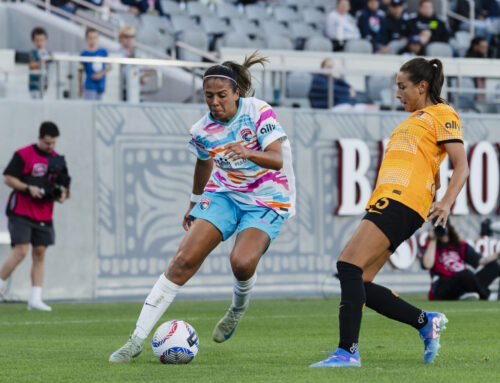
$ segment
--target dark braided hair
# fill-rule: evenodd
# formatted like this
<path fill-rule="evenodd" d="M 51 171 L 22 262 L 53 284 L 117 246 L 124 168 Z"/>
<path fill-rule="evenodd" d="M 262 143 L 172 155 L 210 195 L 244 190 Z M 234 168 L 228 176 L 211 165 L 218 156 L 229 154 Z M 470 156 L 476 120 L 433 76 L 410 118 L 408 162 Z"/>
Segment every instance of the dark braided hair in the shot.
<path fill-rule="evenodd" d="M 419 57 L 417 57 L 407 62 L 401 66 L 400 71 L 408 73 L 410 81 L 415 85 L 422 81 L 426 81 L 429 85 L 428 89 L 431 100 L 434 104 L 443 103 L 447 104 L 446 100 L 440 97 L 441 91 L 444 81 L 443 65 L 441 61 L 437 58 L 429 60 Z"/>
<path fill-rule="evenodd" d="M 243 64 L 239 64 L 232 61 L 228 61 L 224 62 L 220 65 L 215 65 L 207 69 L 204 74 L 204 81 L 205 81 L 211 78 L 220 76 L 219 78 L 230 82 L 234 92 L 238 89 L 241 97 L 253 96 L 254 92 L 251 81 L 251 75 L 248 69 L 255 64 L 260 64 L 264 67 L 264 63 L 269 62 L 267 58 L 259 55 L 258 51 L 254 51 L 250 56 L 246 56 Z"/>

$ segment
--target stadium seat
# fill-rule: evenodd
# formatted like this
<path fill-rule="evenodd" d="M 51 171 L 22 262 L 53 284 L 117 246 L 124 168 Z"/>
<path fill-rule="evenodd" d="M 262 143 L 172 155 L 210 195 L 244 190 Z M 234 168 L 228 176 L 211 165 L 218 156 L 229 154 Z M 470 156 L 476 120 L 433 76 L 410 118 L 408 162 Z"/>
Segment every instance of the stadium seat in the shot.
<path fill-rule="evenodd" d="M 276 34 L 271 34 L 267 37 L 266 42 L 266 47 L 267 49 L 288 50 L 293 50 L 294 46 L 290 38 L 287 37 L 282 35 Z"/>
<path fill-rule="evenodd" d="M 232 18 L 236 20 L 241 18 L 242 16 L 237 7 L 227 3 L 221 3 L 217 5 L 216 14 L 217 14 L 219 18 L 226 20 L 230 22 Z"/>
<path fill-rule="evenodd" d="M 209 43 L 208 38 L 205 32 L 201 30 L 197 29 L 187 29 L 182 31 L 180 35 L 178 40 L 190 45 L 203 51 L 207 52 L 209 47 Z M 179 48 L 178 58 L 182 60 L 191 61 L 202 61 L 202 57 L 194 53 L 182 48 Z"/>
<path fill-rule="evenodd" d="M 458 53 L 460 57 L 464 57 L 470 45 L 470 43 L 472 39 L 472 35 L 467 31 L 457 31 L 452 39 L 450 39 L 450 43 L 453 47 Z"/>
<path fill-rule="evenodd" d="M 432 42 L 427 45 L 427 46 L 425 50 L 427 56 L 438 57 L 453 57 L 453 50 L 450 44 L 442 42 Z"/>
<path fill-rule="evenodd" d="M 319 10 L 319 9 L 312 7 L 307 7 L 309 8 L 304 8 L 301 12 L 304 21 L 309 24 L 314 26 L 314 27 L 320 31 L 321 31 L 325 28 L 324 27 L 326 20 L 327 15 Z"/>
<path fill-rule="evenodd" d="M 316 51 L 331 52 L 332 50 L 332 45 L 331 41 L 327 38 L 320 35 L 316 35 L 309 38 L 305 41 L 304 50 L 309 51 Z"/>
<path fill-rule="evenodd" d="M 403 40 L 393 40 L 389 42 L 388 45 L 389 54 L 396 55 L 398 54 L 399 50 L 405 47 L 407 43 Z"/>
<path fill-rule="evenodd" d="M 318 35 L 318 32 L 310 25 L 302 21 L 298 21 L 290 24 L 289 26 L 290 32 L 290 37 L 295 40 L 295 49 L 303 49 L 304 45 L 306 39 L 310 38 L 310 37 Z"/>
<path fill-rule="evenodd" d="M 136 16 L 128 12 L 118 12 L 115 14 L 121 21 L 121 25 L 131 25 L 135 27 L 136 29 L 140 27 L 139 20 Z"/>
<path fill-rule="evenodd" d="M 252 40 L 245 34 L 240 33 L 236 32 L 226 33 L 221 39 L 219 39 L 216 43 L 217 50 L 222 47 L 235 48 L 241 48 L 243 49 L 248 48 L 252 48 Z"/>
<path fill-rule="evenodd" d="M 179 7 L 179 3 L 169 0 L 160 0 L 161 5 L 164 12 L 166 14 L 170 17 L 177 15 L 180 15 L 185 14 L 183 10 Z"/>
<path fill-rule="evenodd" d="M 141 25 L 140 29 L 144 28 L 155 29 L 163 33 L 165 33 L 169 31 L 174 32 L 170 25 L 165 18 L 159 17 L 158 15 L 148 14 L 146 13 L 141 15 L 140 20 Z"/>
<path fill-rule="evenodd" d="M 271 20 L 261 20 L 260 22 L 259 29 L 263 31 L 264 32 L 266 36 L 281 35 L 286 37 L 290 36 L 290 32 L 287 27 L 286 27 L 282 24 L 278 23 L 274 20 L 270 19 Z"/>
<path fill-rule="evenodd" d="M 153 27 L 141 27 L 137 32 L 137 41 L 146 45 L 150 47 L 158 50 L 164 54 L 168 51 L 170 52 L 174 46 L 174 38 L 172 34 L 168 33 L 161 33 Z"/>
<path fill-rule="evenodd" d="M 312 3 L 316 8 L 321 9 L 326 13 L 328 13 L 333 10 L 336 6 L 336 1 L 326 0 L 312 0 Z"/>
<path fill-rule="evenodd" d="M 307 99 L 313 76 L 309 73 L 303 72 L 290 72 L 287 77 L 287 98 L 305 98 Z"/>
<path fill-rule="evenodd" d="M 369 54 L 373 53 L 373 47 L 371 43 L 367 40 L 363 39 L 359 39 L 357 40 L 349 40 L 345 43 L 344 48 L 344 52 L 349 53 L 358 53 Z"/>
<path fill-rule="evenodd" d="M 267 8 L 258 5 L 254 5 L 250 4 L 245 7 L 245 11 L 248 20 L 255 20 L 260 23 L 261 20 L 268 19 L 270 18 Z"/>
<path fill-rule="evenodd" d="M 200 28 L 200 27 L 196 22 L 195 20 L 190 17 L 186 15 L 176 15 L 171 18 L 172 28 L 175 33 L 178 33 L 184 30 Z"/>
<path fill-rule="evenodd" d="M 213 17 L 213 13 L 210 9 L 200 2 L 196 1 L 188 1 L 186 11 L 189 16 L 190 16 L 198 19 L 203 16 L 208 16 L 212 15 Z"/>
<path fill-rule="evenodd" d="M 366 82 L 367 80 L 367 95 L 375 104 L 387 107 L 391 107 L 391 102 L 392 88 L 394 85 L 394 78 L 391 76 L 385 76 L 376 75 L 372 76 L 368 76 Z"/>
<path fill-rule="evenodd" d="M 287 6 L 277 6 L 273 8 L 273 19 L 285 24 L 289 26 L 294 22 L 300 20 L 300 14 L 291 8 Z"/>
<path fill-rule="evenodd" d="M 244 18 L 240 19 L 235 19 L 230 21 L 230 24 L 238 33 L 245 34 L 251 37 L 257 36 L 261 36 L 262 32 L 260 28 L 259 28 L 252 22 Z"/>
<path fill-rule="evenodd" d="M 209 50 L 211 51 L 215 50 L 216 40 L 223 36 L 227 32 L 233 29 L 230 27 L 223 21 L 214 15 L 209 16 L 203 15 L 201 19 L 201 25 L 203 29 L 207 34 L 209 39 Z"/>

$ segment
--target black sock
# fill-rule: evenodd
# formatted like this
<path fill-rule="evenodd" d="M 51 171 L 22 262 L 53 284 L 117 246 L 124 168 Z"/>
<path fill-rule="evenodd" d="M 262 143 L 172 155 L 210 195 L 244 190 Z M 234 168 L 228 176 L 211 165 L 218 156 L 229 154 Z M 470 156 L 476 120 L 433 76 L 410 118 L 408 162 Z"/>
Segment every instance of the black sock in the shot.
<path fill-rule="evenodd" d="M 366 306 L 391 319 L 393 319 L 412 326 L 418 330 L 425 326 L 427 323 L 427 318 L 424 311 L 415 307 L 402 299 L 394 292 L 384 287 L 370 282 L 364 283 L 366 295 Z"/>
<path fill-rule="evenodd" d="M 339 318 L 340 338 L 339 347 L 353 354 L 355 353 L 358 347 L 358 341 L 361 323 L 362 313 L 365 302 L 365 291 L 362 279 L 362 269 L 350 263 L 340 261 L 336 263 L 341 287 L 341 300 L 339 308 Z"/>

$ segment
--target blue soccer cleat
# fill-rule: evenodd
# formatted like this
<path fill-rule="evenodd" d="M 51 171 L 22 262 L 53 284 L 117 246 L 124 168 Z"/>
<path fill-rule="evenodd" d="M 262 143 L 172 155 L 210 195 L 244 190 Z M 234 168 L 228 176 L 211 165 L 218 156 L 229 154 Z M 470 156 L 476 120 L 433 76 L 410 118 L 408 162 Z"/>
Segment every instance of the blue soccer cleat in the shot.
<path fill-rule="evenodd" d="M 310 365 L 310 367 L 361 367 L 359 352 L 358 350 L 353 354 L 350 353 L 342 348 L 338 348 L 334 353 L 324 360 L 314 364 Z"/>
<path fill-rule="evenodd" d="M 445 315 L 441 313 L 431 312 L 426 312 L 428 322 L 423 328 L 419 330 L 420 337 L 424 340 L 424 363 L 431 363 L 435 358 L 438 354 L 438 350 L 441 344 L 439 343 L 441 332 L 446 328 L 445 325 L 448 321 Z"/>

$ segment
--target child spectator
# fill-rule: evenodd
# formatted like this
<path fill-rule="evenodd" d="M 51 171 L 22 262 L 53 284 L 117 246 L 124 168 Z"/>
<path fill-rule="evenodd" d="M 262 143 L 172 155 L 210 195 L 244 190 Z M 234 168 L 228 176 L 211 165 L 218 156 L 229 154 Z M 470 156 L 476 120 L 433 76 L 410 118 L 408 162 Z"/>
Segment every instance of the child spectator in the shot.
<path fill-rule="evenodd" d="M 79 95 L 87 100 L 101 100 L 105 89 L 106 74 L 111 70 L 111 64 L 107 64 L 99 62 L 81 62 L 78 76 L 79 86 Z M 90 57 L 107 57 L 108 53 L 105 49 L 99 48 L 98 43 L 99 35 L 97 29 L 88 27 L 85 34 L 85 39 L 88 46 L 88 49 L 81 52 L 81 56 Z M 83 72 L 85 72 L 85 84 L 82 83 L 83 77 Z"/>
<path fill-rule="evenodd" d="M 47 71 L 50 60 L 50 53 L 47 51 L 46 46 L 48 37 L 46 31 L 40 27 L 35 27 L 31 33 L 31 38 L 34 48 L 30 51 L 29 58 L 29 67 L 30 71 L 37 71 L 38 74 L 30 73 L 29 78 L 29 89 L 32 99 L 39 99 L 43 98 L 43 93 L 47 91 L 48 87 L 48 80 Z"/>

